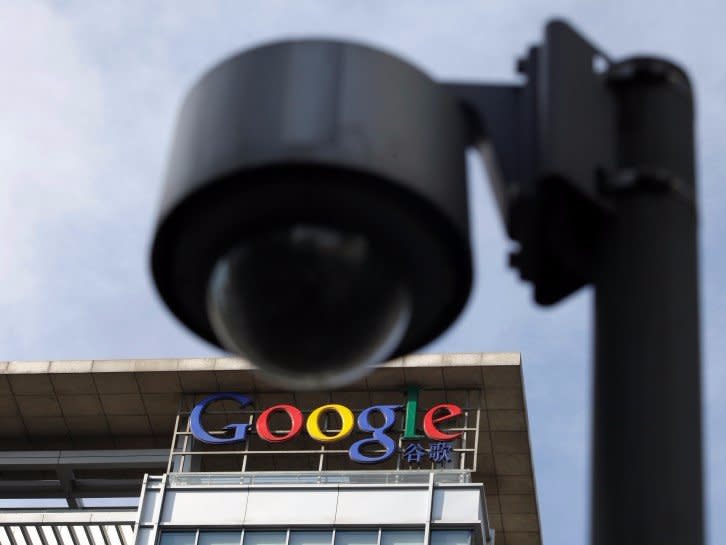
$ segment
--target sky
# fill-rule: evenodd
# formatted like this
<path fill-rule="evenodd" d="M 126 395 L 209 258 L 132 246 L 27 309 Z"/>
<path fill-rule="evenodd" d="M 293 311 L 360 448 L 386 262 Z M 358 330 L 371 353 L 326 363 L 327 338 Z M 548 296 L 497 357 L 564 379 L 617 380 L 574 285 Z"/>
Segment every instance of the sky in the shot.
<path fill-rule="evenodd" d="M 102 1 L 0 0 L 0 360 L 35 360 L 218 356 L 219 351 L 192 336 L 166 311 L 154 293 L 148 266 L 148 253 L 175 116 L 185 92 L 206 69 L 228 55 L 261 42 L 292 37 L 332 37 L 360 41 L 383 48 L 416 64 L 437 79 L 515 82 L 514 60 L 542 38 L 544 23 L 553 16 L 566 18 L 615 59 L 646 52 L 671 58 L 688 68 L 696 91 L 701 254 L 701 296 L 708 530 L 712 544 L 726 529 L 726 396 L 722 392 L 726 385 L 726 255 L 723 239 L 726 228 L 726 162 L 723 151 L 726 118 L 725 5 L 715 0 L 661 1 L 530 0 L 439 0 L 273 0 L 214 2 L 106 0 Z M 433 352 L 522 351 L 526 392 L 544 543 L 578 545 L 588 540 L 592 293 L 586 288 L 553 308 L 535 307 L 530 289 L 506 265 L 507 242 L 478 156 L 468 156 L 477 283 L 465 313 L 444 336 L 423 351 Z"/>

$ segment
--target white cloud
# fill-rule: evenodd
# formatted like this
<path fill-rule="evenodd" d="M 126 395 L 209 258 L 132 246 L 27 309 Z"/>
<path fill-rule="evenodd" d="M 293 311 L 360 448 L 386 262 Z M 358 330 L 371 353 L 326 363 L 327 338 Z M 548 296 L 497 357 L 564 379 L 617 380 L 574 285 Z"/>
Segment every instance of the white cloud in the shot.
<path fill-rule="evenodd" d="M 96 142 L 103 100 L 96 72 L 82 58 L 70 24 L 42 3 L 29 1 L 22 3 L 3 3 L 0 7 L 0 19 L 6 23 L 0 37 L 4 75 L 0 106 L 0 168 L 3 180 L 0 184 L 0 231 L 3 240 L 0 246 L 0 283 L 3 287 L 2 307 L 14 317 L 8 323 L 15 338 L 35 338 L 38 328 L 33 316 L 38 310 L 38 289 L 42 276 L 60 273 L 44 268 L 45 235 L 71 218 L 88 213 L 99 205 L 94 196 L 95 177 L 103 160 L 103 150 Z"/>

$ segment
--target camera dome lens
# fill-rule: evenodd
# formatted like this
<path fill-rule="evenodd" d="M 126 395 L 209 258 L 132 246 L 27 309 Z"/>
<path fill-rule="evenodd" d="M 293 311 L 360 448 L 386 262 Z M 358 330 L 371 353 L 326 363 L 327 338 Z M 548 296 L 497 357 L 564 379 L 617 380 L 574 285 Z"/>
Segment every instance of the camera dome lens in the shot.
<path fill-rule="evenodd" d="M 411 297 L 395 263 L 364 235 L 319 225 L 296 224 L 248 238 L 221 258 L 211 273 L 207 294 L 207 309 L 210 322 L 219 341 L 230 351 L 243 355 L 263 371 L 296 388 L 316 388 L 335 387 L 363 374 L 367 366 L 387 359 L 396 349 L 407 329 L 411 313 Z"/>

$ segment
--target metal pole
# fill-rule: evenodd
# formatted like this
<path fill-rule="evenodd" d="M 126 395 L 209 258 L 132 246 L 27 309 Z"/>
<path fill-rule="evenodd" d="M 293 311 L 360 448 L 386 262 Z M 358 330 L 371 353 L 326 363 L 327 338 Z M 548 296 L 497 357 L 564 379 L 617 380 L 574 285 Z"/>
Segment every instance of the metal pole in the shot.
<path fill-rule="evenodd" d="M 690 86 L 684 73 L 668 62 L 643 58 L 626 61 L 612 68 L 611 79 L 618 106 L 618 155 L 619 173 L 606 189 L 612 191 L 614 210 L 601 235 L 595 269 L 595 348 L 592 537 L 595 545 L 685 543 L 699 545 L 703 543 L 700 367 L 696 214 L 693 147 L 693 110 Z"/>

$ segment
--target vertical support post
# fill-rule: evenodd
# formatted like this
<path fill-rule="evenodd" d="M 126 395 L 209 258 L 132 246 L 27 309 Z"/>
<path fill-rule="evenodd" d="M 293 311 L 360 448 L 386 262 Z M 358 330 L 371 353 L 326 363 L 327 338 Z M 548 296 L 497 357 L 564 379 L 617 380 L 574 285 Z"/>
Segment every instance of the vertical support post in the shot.
<path fill-rule="evenodd" d="M 435 474 L 432 470 L 429 474 L 427 492 L 428 492 L 427 499 L 427 510 L 428 514 L 424 529 L 424 536 L 423 545 L 430 545 L 431 533 L 431 522 L 433 517 L 433 513 L 435 488 Z"/>
<path fill-rule="evenodd" d="M 654 59 L 637 58 L 613 66 L 610 77 L 618 108 L 618 174 L 607 185 L 613 196 L 614 212 L 602 231 L 595 268 L 595 348 L 592 536 L 594 545 L 686 543 L 697 545 L 703 544 L 700 369 L 697 236 L 693 142 L 693 111 L 691 91 L 686 75 L 672 64 Z"/>
<path fill-rule="evenodd" d="M 173 430 L 172 439 L 167 466 L 167 470 L 166 473 L 169 473 L 177 469 L 175 466 L 176 457 L 177 441 L 177 435 L 179 428 L 180 417 L 181 409 L 181 401 L 180 399 L 178 411 L 176 416 Z M 184 464 L 182 463 L 178 466 L 180 467 Z"/>
<path fill-rule="evenodd" d="M 199 471 L 201 464 L 201 455 L 197 454 L 185 454 L 187 453 L 196 451 L 196 439 L 191 434 L 190 420 L 188 416 L 186 417 L 185 432 L 183 442 L 183 451 L 185 455 L 181 457 L 181 465 L 180 472 L 192 472 Z"/>
<path fill-rule="evenodd" d="M 467 441 L 469 422 L 469 409 L 467 408 L 464 412 L 464 421 L 463 425 L 464 429 L 460 441 L 460 446 L 459 469 L 464 470 L 466 467 L 465 462 L 468 443 Z"/>
<path fill-rule="evenodd" d="M 248 458 L 249 447 L 252 437 L 248 436 L 244 443 L 243 456 L 241 471 L 243 473 L 246 471 Z M 248 426 L 251 430 L 253 424 L 254 414 L 250 413 L 248 420 Z"/>

